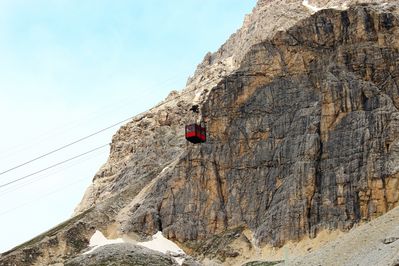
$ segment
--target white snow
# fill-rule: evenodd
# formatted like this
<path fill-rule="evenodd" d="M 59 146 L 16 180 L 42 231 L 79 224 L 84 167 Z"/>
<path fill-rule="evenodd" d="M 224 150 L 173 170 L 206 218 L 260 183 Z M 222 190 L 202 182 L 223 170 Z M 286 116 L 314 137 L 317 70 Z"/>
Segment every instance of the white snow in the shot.
<path fill-rule="evenodd" d="M 184 260 L 183 256 L 185 255 L 184 251 L 179 248 L 175 243 L 169 240 L 163 236 L 161 231 L 160 231 L 156 233 L 156 234 L 152 236 L 152 240 L 145 242 L 140 242 L 137 244 L 166 254 L 170 253 L 179 264 L 180 266 Z"/>
<path fill-rule="evenodd" d="M 135 244 L 166 254 L 170 254 L 180 265 L 183 263 L 185 254 L 183 250 L 182 250 L 173 242 L 165 238 L 160 231 L 152 236 L 152 240 L 145 242 L 139 242 Z M 91 249 L 83 254 L 90 254 L 99 247 L 111 244 L 122 243 L 126 242 L 121 238 L 110 240 L 103 235 L 101 231 L 96 230 L 96 231 L 93 235 L 90 240 L 89 246 Z"/>
<path fill-rule="evenodd" d="M 83 254 L 87 254 L 91 253 L 98 248 L 102 246 L 109 245 L 109 244 L 124 243 L 124 240 L 120 238 L 112 240 L 108 240 L 100 231 L 96 230 L 96 231 L 91 238 L 88 246 L 93 248 Z"/>
<path fill-rule="evenodd" d="M 309 4 L 309 0 L 303 0 L 302 5 L 309 9 L 312 13 L 318 12 L 318 11 L 322 9 L 315 6 L 313 6 Z"/>

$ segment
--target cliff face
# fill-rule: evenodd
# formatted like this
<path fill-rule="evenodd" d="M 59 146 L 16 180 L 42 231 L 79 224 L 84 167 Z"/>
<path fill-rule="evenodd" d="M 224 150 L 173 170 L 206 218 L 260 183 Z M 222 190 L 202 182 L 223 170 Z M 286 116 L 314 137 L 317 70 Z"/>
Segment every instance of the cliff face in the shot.
<path fill-rule="evenodd" d="M 199 118 L 187 113 L 192 104 L 203 103 L 212 89 L 216 84 L 239 68 L 244 56 L 248 53 L 252 46 L 272 37 L 279 31 L 285 31 L 299 21 L 310 16 L 315 11 L 302 4 L 306 1 L 296 0 L 283 1 L 279 0 L 259 0 L 252 13 L 246 16 L 242 27 L 227 40 L 217 52 L 207 54 L 192 77 L 188 80 L 186 88 L 181 92 L 172 92 L 164 102 L 122 127 L 114 136 L 109 159 L 96 175 L 92 186 L 88 189 L 82 202 L 76 209 L 76 213 L 83 211 L 120 191 L 124 184 L 116 185 L 116 179 L 123 179 L 123 175 L 129 173 L 128 179 L 139 179 L 150 172 L 155 176 L 171 161 L 165 158 L 174 158 L 185 150 L 185 142 L 183 138 L 182 126 L 188 121 L 192 121 Z M 355 1 L 347 0 L 313 0 L 308 3 L 318 9 L 328 8 L 343 9 L 350 5 L 371 2 L 367 0 L 359 0 Z M 375 0 L 371 3 L 386 3 L 382 0 Z M 165 133 L 169 136 L 163 139 Z"/>
<path fill-rule="evenodd" d="M 252 47 L 244 59 L 240 68 L 213 89 L 201 110 L 208 121 L 209 141 L 201 146 L 189 146 L 186 154 L 153 189 L 141 206 L 134 210 L 124 226 L 129 230 L 150 233 L 160 229 L 170 238 L 183 242 L 203 238 L 244 224 L 252 230 L 259 244 L 281 245 L 288 240 L 298 240 L 308 234 L 313 236 L 321 229 L 349 229 L 357 222 L 369 220 L 382 214 L 396 205 L 398 201 L 399 130 L 398 65 L 398 22 L 396 13 L 384 9 L 359 6 L 345 11 L 323 10 L 286 31 L 278 33 L 274 38 Z"/>
<path fill-rule="evenodd" d="M 258 245 L 282 246 L 286 241 L 316 236 L 323 229 L 349 229 L 356 223 L 372 219 L 397 206 L 399 198 L 399 90 L 397 86 L 399 77 L 399 7 L 396 3 L 363 5 L 359 3 L 345 10 L 350 1 L 309 1 L 308 5 L 315 5 L 319 8 L 337 6 L 338 9 L 326 9 L 315 13 L 299 1 L 266 1 L 259 1 L 251 15 L 247 17 L 242 28 L 227 41 L 218 52 L 206 56 L 184 91 L 171 93 L 165 101 L 121 128 L 113 137 L 110 158 L 97 174 L 76 211 L 79 215 L 63 225 L 0 257 L 0 265 L 8 265 L 25 259 L 25 265 L 60 262 L 82 251 L 95 230 L 101 230 L 108 237 L 126 236 L 135 239 L 161 230 L 165 236 L 181 243 L 190 252 L 204 254 L 200 246 L 215 235 L 240 235 L 243 230 L 249 231 Z M 185 123 L 202 118 L 206 121 L 209 141 L 200 145 L 187 144 L 183 137 Z M 195 117 L 188 109 L 195 103 L 200 105 L 201 113 Z M 224 250 L 225 254 L 234 257 L 236 253 Z"/>
<path fill-rule="evenodd" d="M 302 2 L 297 0 L 291 1 L 269 1 L 260 0 L 252 13 L 246 16 L 242 27 L 227 40 L 218 51 L 212 54 L 208 53 L 192 77 L 188 80 L 186 88 L 181 92 L 172 92 L 165 101 L 121 128 L 115 135 L 113 139 L 109 160 L 95 176 L 92 185 L 85 194 L 84 198 L 77 208 L 76 213 L 83 211 L 120 191 L 126 184 L 118 185 L 122 182 L 116 180 L 124 179 L 124 174 L 129 173 L 128 180 L 138 179 L 151 172 L 152 176 L 159 174 L 165 166 L 175 159 L 177 155 L 185 150 L 185 142 L 182 129 L 185 123 L 200 118 L 191 116 L 187 111 L 192 105 L 198 103 L 202 105 L 209 93 L 220 81 L 238 68 L 245 54 L 250 50 L 251 46 L 274 35 L 277 31 L 287 29 L 300 20 L 310 15 L 309 10 L 301 4 Z M 166 133 L 168 137 L 162 137 Z"/>

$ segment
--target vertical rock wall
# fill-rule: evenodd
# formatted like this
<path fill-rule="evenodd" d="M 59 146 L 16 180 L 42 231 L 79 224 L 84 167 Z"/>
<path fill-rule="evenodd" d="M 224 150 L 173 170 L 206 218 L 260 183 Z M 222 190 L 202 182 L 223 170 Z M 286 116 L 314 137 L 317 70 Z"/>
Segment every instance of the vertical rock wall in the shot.
<path fill-rule="evenodd" d="M 313 236 L 321 229 L 350 229 L 355 223 L 372 219 L 393 208 L 398 202 L 399 129 L 398 90 L 399 25 L 396 10 L 377 7 L 359 6 L 346 11 L 324 10 L 301 22 L 286 32 L 281 32 L 272 39 L 252 47 L 238 71 L 226 78 L 213 89 L 202 111 L 208 122 L 209 140 L 205 145 L 189 147 L 187 153 L 163 180 L 159 182 L 143 203 L 125 223 L 129 230 L 149 233 L 160 228 L 170 238 L 182 241 L 201 239 L 230 228 L 244 225 L 253 230 L 260 244 L 282 245 L 286 240 L 299 240 L 305 235 Z M 157 219 L 142 219 L 150 216 Z"/>

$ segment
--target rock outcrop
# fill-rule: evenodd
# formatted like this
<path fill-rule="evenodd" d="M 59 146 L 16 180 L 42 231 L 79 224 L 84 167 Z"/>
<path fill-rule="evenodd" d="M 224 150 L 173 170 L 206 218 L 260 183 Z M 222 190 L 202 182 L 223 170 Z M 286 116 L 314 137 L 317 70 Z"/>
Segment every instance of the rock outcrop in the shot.
<path fill-rule="evenodd" d="M 65 262 L 65 266 L 92 266 L 105 265 L 109 266 L 114 265 L 114 266 L 129 265 L 146 266 L 150 265 L 157 266 L 175 266 L 180 265 L 169 256 L 137 245 L 123 243 L 125 244 L 114 244 L 100 247 L 91 253 L 82 255 Z"/>
<path fill-rule="evenodd" d="M 109 238 L 123 236 L 138 239 L 162 231 L 165 236 L 180 243 L 187 253 L 206 252 L 222 261 L 239 255 L 242 250 L 234 249 L 234 241 L 242 240 L 248 247 L 268 245 L 279 246 L 290 240 L 297 241 L 307 236 L 314 237 L 322 230 L 348 230 L 356 224 L 376 218 L 398 205 L 399 197 L 399 62 L 399 6 L 396 0 L 386 3 L 375 1 L 371 4 L 360 4 L 368 1 L 303 1 L 274 1 L 260 0 L 251 15 L 247 16 L 242 29 L 235 34 L 214 54 L 208 54 L 182 92 L 172 92 L 165 101 L 121 128 L 113 138 L 109 160 L 98 172 L 76 211 L 77 216 L 63 225 L 0 257 L 0 265 L 26 265 L 61 262 L 79 253 L 86 247 L 91 234 L 99 229 Z M 208 141 L 200 145 L 187 144 L 183 137 L 185 123 L 201 119 L 205 120 L 208 132 Z M 194 104 L 199 104 L 201 112 L 196 116 L 188 110 Z M 332 9 L 314 10 L 327 7 L 336 7 Z"/>

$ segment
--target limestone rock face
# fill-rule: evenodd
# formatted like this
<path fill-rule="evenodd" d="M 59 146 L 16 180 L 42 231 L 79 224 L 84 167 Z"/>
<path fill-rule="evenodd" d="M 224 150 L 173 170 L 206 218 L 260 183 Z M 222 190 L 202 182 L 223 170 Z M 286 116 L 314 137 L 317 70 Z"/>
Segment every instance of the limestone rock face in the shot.
<path fill-rule="evenodd" d="M 280 246 L 291 240 L 299 240 L 306 236 L 314 237 L 320 231 L 326 229 L 348 230 L 356 223 L 368 221 L 383 214 L 398 205 L 399 197 L 399 32 L 399 1 L 364 3 L 368 1 L 296 1 L 260 0 L 250 16 L 246 17 L 244 24 L 216 53 L 207 55 L 183 91 L 173 92 L 160 104 L 122 127 L 113 137 L 110 157 L 97 174 L 76 211 L 77 216 L 63 225 L 48 232 L 53 242 L 48 237 L 39 237 L 1 256 L 0 265 L 12 265 L 24 259 L 29 261 L 21 265 L 40 265 L 62 262 L 83 251 L 95 230 L 101 230 L 107 238 L 126 237 L 137 239 L 162 231 L 165 236 L 180 243 L 187 253 L 204 249 L 195 245 L 202 242 L 213 249 L 212 257 L 238 257 L 236 249 L 213 247 L 219 243 L 231 243 L 243 237 L 250 249 L 253 244 Z M 184 138 L 184 125 L 204 118 L 208 131 L 207 142 L 199 145 L 188 144 Z M 238 228 L 252 233 L 252 241 L 240 234 L 209 241 L 215 235 L 223 235 Z M 188 110 L 194 104 L 199 104 L 201 112 L 196 116 Z M 315 12 L 314 9 L 336 7 Z M 226 255 L 214 254 L 222 250 Z"/>
<path fill-rule="evenodd" d="M 189 79 L 187 86 L 182 92 L 173 92 L 161 103 L 147 112 L 138 116 L 131 122 L 122 127 L 114 136 L 109 159 L 94 177 L 93 184 L 88 189 L 82 201 L 76 209 L 77 214 L 89 208 L 118 193 L 127 185 L 126 180 L 140 180 L 147 175 L 156 176 L 175 158 L 185 150 L 185 145 L 182 128 L 185 123 L 200 119 L 187 112 L 191 105 L 204 102 L 213 88 L 226 77 L 238 69 L 244 57 L 248 53 L 252 46 L 272 37 L 279 31 L 285 31 L 301 20 L 310 16 L 313 11 L 306 7 L 301 0 L 259 0 L 252 13 L 246 16 L 242 27 L 227 40 L 216 53 L 207 53 L 202 63 L 198 67 L 193 77 Z M 383 6 L 386 1 L 380 0 L 312 0 L 308 3 L 319 9 L 326 8 L 337 8 L 342 9 L 355 4 L 370 2 L 376 4 L 381 2 Z"/>
<path fill-rule="evenodd" d="M 323 10 L 300 22 L 285 32 L 280 32 L 273 38 L 252 47 L 237 71 L 226 78 L 213 89 L 201 110 L 207 118 L 208 142 L 199 146 L 188 146 L 187 152 L 170 172 L 154 187 L 145 200 L 123 224 L 128 230 L 150 233 L 156 228 L 161 228 L 168 237 L 183 242 L 189 240 L 206 238 L 214 234 L 243 224 L 252 229 L 259 244 L 281 245 L 288 240 L 298 240 L 305 235 L 314 236 L 321 229 L 349 229 L 357 222 L 369 220 L 382 214 L 398 204 L 399 129 L 398 74 L 399 42 L 397 8 L 392 6 L 357 6 L 345 11 Z"/>
<path fill-rule="evenodd" d="M 302 19 L 306 18 L 317 10 L 332 8 L 337 9 L 345 9 L 353 5 L 358 5 L 363 3 L 376 4 L 383 4 L 393 1 L 379 0 L 310 0 L 306 1 L 302 0 L 259 0 L 252 13 L 247 15 L 241 28 L 235 33 L 214 53 L 208 53 L 204 58 L 201 64 L 199 64 L 193 78 L 189 80 L 188 84 L 199 78 L 204 78 L 212 74 L 212 70 L 222 63 L 230 68 L 223 68 L 230 74 L 232 70 L 236 70 L 240 65 L 242 60 L 251 48 L 251 46 L 263 41 L 274 36 L 276 32 L 286 30 Z"/>
<path fill-rule="evenodd" d="M 219 82 L 238 68 L 245 54 L 250 50 L 251 46 L 274 35 L 278 30 L 286 30 L 300 20 L 311 14 L 298 0 L 284 1 L 266 1 L 260 0 L 252 13 L 246 16 L 242 27 L 227 40 L 217 52 L 207 54 L 204 59 L 188 82 L 186 88 L 181 92 L 173 92 L 161 103 L 147 112 L 137 117 L 132 121 L 121 128 L 114 136 L 109 159 L 95 176 L 92 185 L 88 189 L 82 201 L 76 209 L 76 215 L 115 194 L 127 185 L 126 180 L 139 180 L 146 175 L 157 176 L 163 168 L 185 150 L 185 143 L 182 129 L 185 123 L 195 121 L 200 118 L 188 113 L 188 109 L 194 104 L 203 103 L 212 89 Z"/>

